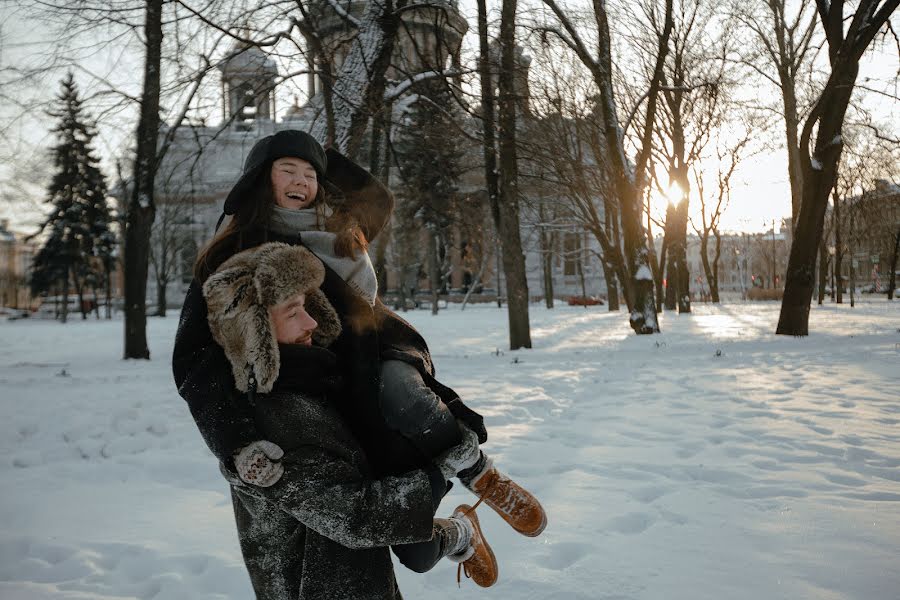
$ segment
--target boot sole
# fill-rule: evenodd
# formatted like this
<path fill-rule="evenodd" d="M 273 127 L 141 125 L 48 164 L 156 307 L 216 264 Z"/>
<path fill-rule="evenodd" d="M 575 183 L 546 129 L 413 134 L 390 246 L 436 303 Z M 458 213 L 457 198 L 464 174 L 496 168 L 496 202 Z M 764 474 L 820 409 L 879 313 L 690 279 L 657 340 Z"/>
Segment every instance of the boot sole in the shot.
<path fill-rule="evenodd" d="M 496 576 L 493 581 L 485 585 L 479 583 L 473 579 L 478 586 L 486 588 L 493 586 L 499 578 L 499 567 L 494 553 L 491 547 L 487 542 L 481 529 L 479 520 L 475 511 L 467 512 L 471 507 L 465 504 L 458 507 L 453 516 L 463 516 L 471 521 L 476 529 L 484 547 L 487 551 Z"/>

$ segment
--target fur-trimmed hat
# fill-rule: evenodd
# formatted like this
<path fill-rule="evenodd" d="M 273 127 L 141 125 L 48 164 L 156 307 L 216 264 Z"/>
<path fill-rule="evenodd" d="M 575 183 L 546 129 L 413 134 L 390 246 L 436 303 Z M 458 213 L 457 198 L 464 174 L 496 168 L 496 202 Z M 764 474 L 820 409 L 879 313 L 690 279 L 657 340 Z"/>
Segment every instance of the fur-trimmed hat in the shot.
<path fill-rule="evenodd" d="M 258 392 L 270 392 L 280 370 L 280 355 L 274 326 L 269 309 L 300 293 L 306 294 L 306 310 L 319 325 L 313 333 L 313 343 L 326 348 L 340 335 L 341 327 L 339 316 L 319 288 L 324 279 L 325 271 L 321 261 L 304 247 L 272 242 L 238 253 L 227 260 L 204 283 L 203 292 L 208 308 L 208 321 L 214 338 L 223 348 L 232 366 L 236 387 L 243 392 L 248 391 L 248 383 L 251 367 L 256 376 Z"/>

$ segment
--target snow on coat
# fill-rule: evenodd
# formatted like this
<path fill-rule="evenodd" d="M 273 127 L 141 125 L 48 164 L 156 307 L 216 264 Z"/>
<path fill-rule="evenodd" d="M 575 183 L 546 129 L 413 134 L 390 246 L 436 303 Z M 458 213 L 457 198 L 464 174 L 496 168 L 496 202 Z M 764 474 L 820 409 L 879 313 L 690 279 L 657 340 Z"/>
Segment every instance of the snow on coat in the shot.
<path fill-rule="evenodd" d="M 236 375 L 249 363 L 260 373 L 260 386 L 277 391 L 257 395 L 249 414 L 261 437 L 282 447 L 284 473 L 274 486 L 262 488 L 242 483 L 224 462 L 220 467 L 234 488 L 233 501 L 242 553 L 257 597 L 265 600 L 314 599 L 374 600 L 400 598 L 387 546 L 424 541 L 432 538 L 432 518 L 446 485 L 438 471 L 416 470 L 397 476 L 374 479 L 363 451 L 335 407 L 323 383 L 337 373 L 337 356 L 323 347 L 292 345 L 279 347 L 266 308 L 320 282 L 324 274 L 320 263 L 304 248 L 266 244 L 230 258 L 207 280 L 204 291 L 209 302 L 208 320 L 215 340 L 223 340 Z"/>
<path fill-rule="evenodd" d="M 443 490 L 443 478 L 422 470 L 376 480 L 372 479 L 363 451 L 339 415 L 324 396 L 280 391 L 259 396 L 254 410 L 255 423 L 265 437 L 286 450 L 282 462 L 286 472 L 273 487 L 235 486 L 232 492 L 242 551 L 257 597 L 262 600 L 312 599 L 321 600 L 390 600 L 400 598 L 387 545 L 425 541 L 432 537 L 432 514 Z"/>

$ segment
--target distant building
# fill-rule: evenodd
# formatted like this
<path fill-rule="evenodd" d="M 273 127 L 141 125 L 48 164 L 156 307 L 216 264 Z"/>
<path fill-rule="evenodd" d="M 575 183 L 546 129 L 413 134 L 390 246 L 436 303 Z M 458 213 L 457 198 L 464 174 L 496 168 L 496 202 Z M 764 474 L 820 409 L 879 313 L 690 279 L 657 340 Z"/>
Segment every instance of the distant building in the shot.
<path fill-rule="evenodd" d="M 309 75 L 308 86 L 312 93 L 308 103 L 290 105 L 281 121 L 275 121 L 275 88 L 278 72 L 275 62 L 258 48 L 237 45 L 219 67 L 222 77 L 222 123 L 213 126 L 202 123 L 183 125 L 173 134 L 171 145 L 159 167 L 156 182 L 157 218 L 152 251 L 161 256 L 176 257 L 170 273 L 165 278 L 168 282 L 167 305 L 179 306 L 191 279 L 192 265 L 199 249 L 211 237 L 228 191 L 238 178 L 247 153 L 259 139 L 285 129 L 309 130 L 322 108 L 321 84 L 316 75 Z M 545 223 L 536 211 L 523 210 L 521 220 L 530 295 L 536 300 L 544 295 L 544 257 L 551 254 L 553 295 L 605 295 L 606 288 L 599 262 L 594 256 L 596 243 L 574 222 Z M 420 5 L 406 14 L 392 63 L 401 67 L 388 73 L 388 77 L 399 79 L 440 66 L 459 66 L 462 37 L 469 26 L 459 12 L 455 0 L 436 0 L 433 5 Z M 465 294 L 481 274 L 481 283 L 473 291 L 492 296 L 506 293 L 497 275 L 496 243 L 491 222 L 488 228 L 470 228 L 459 222 L 451 233 L 452 244 L 448 293 Z M 425 245 L 423 237 L 416 258 L 401 271 L 392 259 L 390 247 L 381 250 L 387 262 L 387 294 L 396 293 L 400 286 L 418 293 L 428 288 L 422 256 Z M 321 22 L 325 46 L 334 50 L 334 70 L 338 69 L 346 54 L 348 31 L 344 20 L 331 10 Z M 483 173 L 471 169 L 460 183 L 460 192 L 486 203 Z M 553 203 L 553 198 L 542 198 L 539 190 L 522 185 L 522 193 L 534 204 L 544 202 Z M 156 299 L 156 279 L 151 265 L 146 296 L 151 303 Z M 362 14 L 367 2 L 353 1 L 346 10 L 354 15 Z M 540 232 L 553 228 L 552 247 L 541 243 Z M 472 249 L 477 246 L 489 254 L 474 264 Z M 405 107 L 402 100 L 395 103 L 395 118 L 400 118 Z M 471 240 L 474 231 L 490 230 L 485 239 Z M 474 144 L 465 151 L 475 157 L 480 156 L 481 148 Z M 518 59 L 526 69 L 530 59 L 520 52 Z M 165 124 L 160 132 L 161 140 L 170 134 Z M 393 176 L 389 184 L 396 192 L 399 188 Z M 521 76 L 518 83 L 527 88 L 527 77 Z M 370 251 L 380 252 L 375 243 Z"/>
<path fill-rule="evenodd" d="M 841 214 L 842 245 L 845 250 L 844 260 L 838 269 L 844 286 L 849 284 L 852 267 L 856 286 L 873 291 L 881 291 L 888 288 L 891 267 L 898 271 L 897 280 L 900 284 L 900 265 L 895 254 L 897 237 L 900 233 L 900 187 L 885 180 L 876 180 L 875 188 L 848 200 L 842 205 Z"/>
<path fill-rule="evenodd" d="M 762 233 L 722 233 L 720 239 L 720 253 L 718 267 L 718 281 L 720 294 L 740 295 L 743 299 L 750 288 L 783 288 L 790 246 L 787 223 L 783 223 L 779 232 L 770 231 Z M 702 300 L 709 297 L 710 285 L 703 266 L 701 252 L 701 240 L 696 234 L 687 235 L 686 258 L 690 280 L 690 292 L 694 300 Z M 715 238 L 710 236 L 707 252 L 709 264 L 712 269 L 715 259 Z M 661 250 L 662 236 L 655 238 L 657 258 Z"/>
<path fill-rule="evenodd" d="M 36 242 L 25 239 L 24 235 L 10 230 L 9 219 L 3 219 L 0 223 L 0 307 L 19 309 L 27 309 L 32 307 L 33 301 L 30 290 L 29 279 L 34 256 L 38 249 Z"/>

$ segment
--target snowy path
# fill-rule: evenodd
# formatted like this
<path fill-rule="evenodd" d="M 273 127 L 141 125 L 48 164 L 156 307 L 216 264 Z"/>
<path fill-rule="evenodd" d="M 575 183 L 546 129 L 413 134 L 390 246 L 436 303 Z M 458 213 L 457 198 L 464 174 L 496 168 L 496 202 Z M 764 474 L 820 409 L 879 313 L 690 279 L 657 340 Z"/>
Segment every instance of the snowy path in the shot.
<path fill-rule="evenodd" d="M 407 599 L 478 597 L 505 599 L 753 599 L 842 598 L 897 600 L 900 579 L 900 303 L 873 300 L 855 307 L 814 308 L 809 339 L 773 336 L 777 304 L 696 305 L 693 317 L 663 316 L 661 336 L 633 337 L 623 317 L 594 309 L 532 307 L 534 351 L 494 353 L 506 346 L 505 313 L 486 307 L 407 315 L 431 343 L 441 379 L 454 387 L 486 416 L 491 438 L 487 447 L 497 464 L 536 493 L 549 511 L 550 524 L 540 539 L 521 538 L 487 510 L 478 511 L 501 566 L 500 583 L 485 591 L 464 580 L 462 592 L 456 588 L 454 564 L 443 564 L 424 577 L 397 569 Z M 227 491 L 170 379 L 168 361 L 176 318 L 150 319 L 151 363 L 121 362 L 121 323 L 0 322 L 0 477 L 0 599 L 58 598 L 252 598 L 237 548 Z M 446 513 L 472 497 L 456 488 L 445 502 Z"/>

